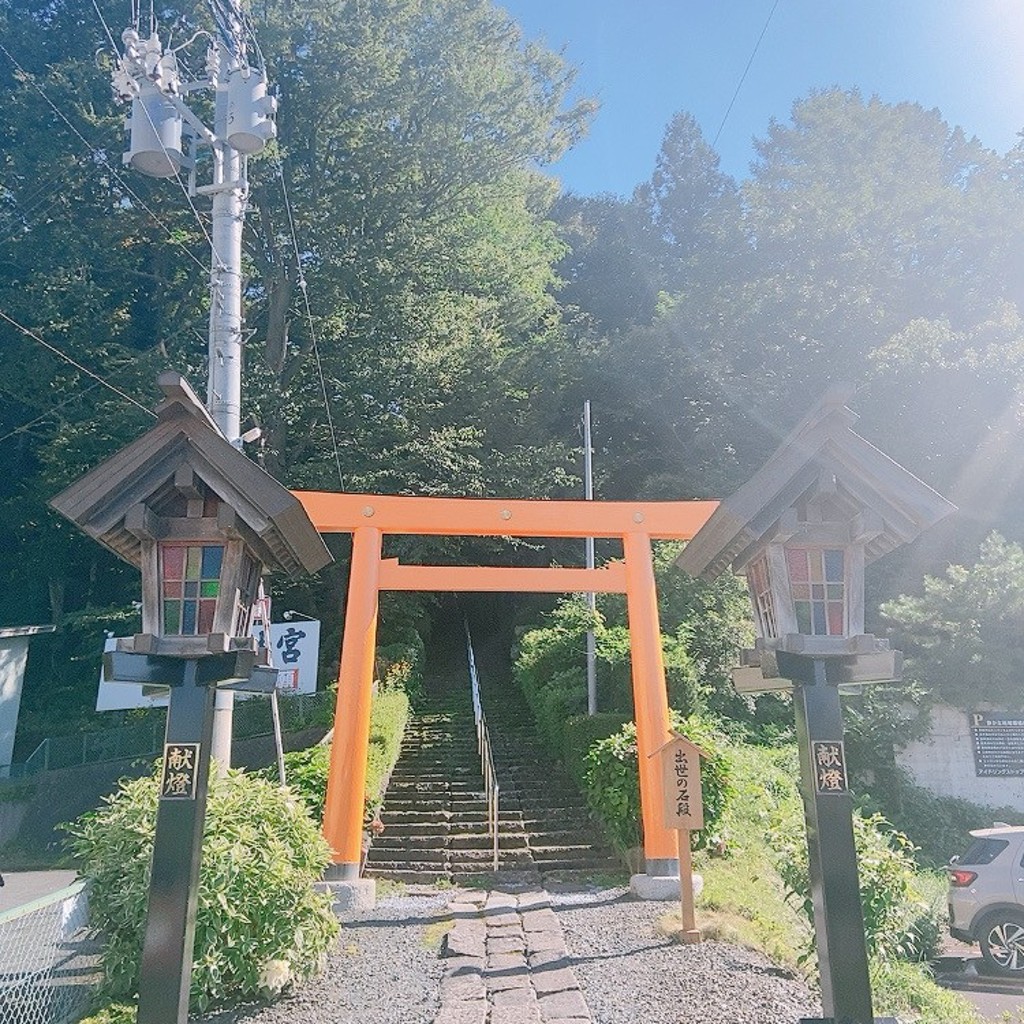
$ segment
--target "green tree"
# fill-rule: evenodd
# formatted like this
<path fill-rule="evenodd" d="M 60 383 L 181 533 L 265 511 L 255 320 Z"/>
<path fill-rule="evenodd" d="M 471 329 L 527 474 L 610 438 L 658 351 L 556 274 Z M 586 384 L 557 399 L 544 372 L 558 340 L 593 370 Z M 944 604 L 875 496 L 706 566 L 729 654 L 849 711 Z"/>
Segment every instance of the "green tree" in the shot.
<path fill-rule="evenodd" d="M 881 612 L 894 628 L 897 644 L 907 654 L 906 676 L 934 698 L 965 709 L 988 702 L 1014 709 L 1024 707 L 1020 681 L 1024 672 L 1024 547 L 993 533 L 982 544 L 977 562 L 971 566 L 949 565 L 943 577 L 925 576 L 921 595 L 903 595 L 882 605 Z"/>

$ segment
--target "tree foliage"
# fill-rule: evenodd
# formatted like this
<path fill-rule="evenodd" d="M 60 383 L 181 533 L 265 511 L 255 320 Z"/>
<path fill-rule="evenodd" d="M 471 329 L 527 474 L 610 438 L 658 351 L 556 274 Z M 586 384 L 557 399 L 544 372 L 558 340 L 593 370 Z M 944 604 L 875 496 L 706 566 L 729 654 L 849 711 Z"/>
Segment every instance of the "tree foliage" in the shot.
<path fill-rule="evenodd" d="M 934 698 L 966 709 L 989 703 L 1015 709 L 1023 707 L 1020 681 L 1024 672 L 1024 547 L 993 533 L 982 543 L 978 559 L 972 566 L 950 565 L 942 577 L 925 576 L 921 595 L 902 595 L 883 605 L 881 611 L 892 624 L 907 658 L 906 674 Z"/>

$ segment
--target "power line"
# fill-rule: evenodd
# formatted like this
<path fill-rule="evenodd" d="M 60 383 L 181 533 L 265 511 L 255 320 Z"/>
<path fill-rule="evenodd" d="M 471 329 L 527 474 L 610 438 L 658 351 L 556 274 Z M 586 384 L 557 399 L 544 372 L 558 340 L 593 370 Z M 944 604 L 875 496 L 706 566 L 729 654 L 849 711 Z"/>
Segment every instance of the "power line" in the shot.
<path fill-rule="evenodd" d="M 334 457 L 340 485 L 344 490 L 344 481 L 337 438 L 323 371 L 321 358 L 309 299 L 306 279 L 302 268 L 301 257 L 293 215 L 285 179 L 283 164 L 278 160 L 277 165 L 294 252 L 298 282 L 304 304 L 312 342 L 313 351 L 332 443 Z"/>
<path fill-rule="evenodd" d="M 711 144 L 713 150 L 716 146 L 720 136 L 754 60 L 774 14 L 781 0 L 775 0 L 753 49 L 734 93 Z"/>
<path fill-rule="evenodd" d="M 91 370 L 81 364 L 28 328 L 24 326 L 0 309 L 0 317 L 19 331 L 100 384 L 152 417 L 156 419 L 156 414 L 144 406 L 131 396 L 121 390 Z"/>

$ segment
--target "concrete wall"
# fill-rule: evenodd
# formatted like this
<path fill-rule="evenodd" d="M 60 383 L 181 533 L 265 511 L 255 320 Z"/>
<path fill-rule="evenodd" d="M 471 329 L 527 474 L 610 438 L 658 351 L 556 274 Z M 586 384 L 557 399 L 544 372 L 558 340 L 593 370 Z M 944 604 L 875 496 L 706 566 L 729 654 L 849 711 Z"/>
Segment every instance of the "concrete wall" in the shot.
<path fill-rule="evenodd" d="M 957 797 L 979 804 L 997 807 L 1012 807 L 1024 811 L 1024 777 L 984 778 L 977 777 L 968 712 L 940 704 L 931 711 L 931 733 L 923 740 L 909 743 L 896 753 L 896 763 L 907 771 L 917 784 L 938 795 Z"/>

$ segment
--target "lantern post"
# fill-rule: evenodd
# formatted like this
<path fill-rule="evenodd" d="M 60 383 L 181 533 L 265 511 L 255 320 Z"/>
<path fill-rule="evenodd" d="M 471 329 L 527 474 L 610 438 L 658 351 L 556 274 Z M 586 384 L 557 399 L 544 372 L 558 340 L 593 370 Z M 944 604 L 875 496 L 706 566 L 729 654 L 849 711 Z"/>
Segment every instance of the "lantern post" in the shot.
<path fill-rule="evenodd" d="M 180 374 L 166 372 L 158 380 L 166 399 L 158 408 L 156 426 L 85 475 L 50 502 L 54 508 L 116 554 L 142 570 L 142 631 L 103 656 L 107 680 L 168 689 L 169 695 L 146 925 L 140 972 L 138 1024 L 186 1024 L 216 693 L 238 689 L 273 693 L 278 672 L 262 663 L 249 627 L 263 573 L 277 571 L 295 576 L 319 570 L 332 558 L 297 499 L 231 444 Z"/>
<path fill-rule="evenodd" d="M 954 511 L 955 507 L 852 430 L 856 416 L 844 405 L 850 391 L 836 388 L 807 415 L 760 470 L 718 508 L 677 559 L 677 565 L 689 574 L 711 579 L 729 568 L 745 575 L 759 636 L 753 650 L 743 652 L 743 664 L 732 673 L 739 692 L 792 691 L 795 708 L 816 942 L 825 1024 L 870 1024 L 874 1019 L 855 847 L 840 698 L 842 687 L 901 680 L 902 655 L 864 630 L 864 566 L 901 545 Z"/>

